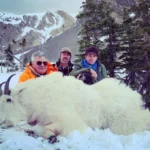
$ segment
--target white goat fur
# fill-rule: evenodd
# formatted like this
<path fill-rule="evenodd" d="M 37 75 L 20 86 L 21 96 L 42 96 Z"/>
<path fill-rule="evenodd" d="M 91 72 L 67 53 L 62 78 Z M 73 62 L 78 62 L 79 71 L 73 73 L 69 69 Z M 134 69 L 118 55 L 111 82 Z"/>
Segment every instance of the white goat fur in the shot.
<path fill-rule="evenodd" d="M 26 120 L 30 124 L 37 121 L 36 125 L 32 127 L 35 132 L 41 136 L 47 138 L 52 135 L 59 135 L 57 134 L 65 135 L 71 132 L 76 129 L 82 132 L 89 127 L 96 128 L 110 128 L 111 131 L 117 134 L 122 134 L 127 135 L 136 132 L 150 129 L 150 115 L 148 111 L 141 108 L 142 104 L 141 96 L 136 92 L 132 90 L 124 84 L 120 84 L 120 80 L 108 78 L 103 80 L 98 83 L 91 86 L 86 85 L 73 77 L 62 77 L 62 73 L 53 73 L 53 74 L 42 77 L 19 84 L 15 88 L 11 90 L 11 96 L 3 95 L 0 99 L 0 122 L 1 126 L 8 126 L 12 125 L 15 126 L 22 120 Z M 11 102 L 5 101 L 9 98 L 13 101 Z M 23 89 L 20 93 L 18 92 Z"/>

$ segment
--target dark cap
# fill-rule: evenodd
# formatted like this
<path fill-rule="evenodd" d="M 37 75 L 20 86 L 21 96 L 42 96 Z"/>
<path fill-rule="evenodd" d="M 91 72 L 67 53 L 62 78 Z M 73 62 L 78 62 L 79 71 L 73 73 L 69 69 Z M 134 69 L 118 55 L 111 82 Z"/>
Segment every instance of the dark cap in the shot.
<path fill-rule="evenodd" d="M 95 47 L 90 47 L 86 49 L 85 55 L 88 55 L 86 54 L 92 52 L 95 53 L 98 57 L 98 52 L 99 50 Z"/>

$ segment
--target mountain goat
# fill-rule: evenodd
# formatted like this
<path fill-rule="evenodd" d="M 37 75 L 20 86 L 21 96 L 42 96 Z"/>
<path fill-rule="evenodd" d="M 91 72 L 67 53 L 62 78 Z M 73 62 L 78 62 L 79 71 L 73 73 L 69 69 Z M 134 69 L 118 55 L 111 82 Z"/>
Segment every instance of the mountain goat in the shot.
<path fill-rule="evenodd" d="M 90 86 L 85 84 L 81 81 L 69 76 L 63 78 L 62 73 L 55 73 L 19 84 L 9 92 L 8 83 L 6 81 L 4 93 L 0 96 L 0 126 L 5 127 L 16 126 L 20 121 L 25 120 L 30 125 L 31 125 L 34 132 L 43 137 L 48 138 L 53 135 L 66 135 L 74 130 L 78 130 L 82 132 L 89 127 L 93 128 L 98 128 L 102 129 L 109 128 L 113 133 L 127 135 L 136 132 L 150 129 L 150 115 L 148 111 L 142 108 L 142 103 L 141 96 L 137 92 L 132 90 L 124 84 L 121 84 L 119 80 L 115 79 L 108 78 L 101 81 L 96 84 Z"/>

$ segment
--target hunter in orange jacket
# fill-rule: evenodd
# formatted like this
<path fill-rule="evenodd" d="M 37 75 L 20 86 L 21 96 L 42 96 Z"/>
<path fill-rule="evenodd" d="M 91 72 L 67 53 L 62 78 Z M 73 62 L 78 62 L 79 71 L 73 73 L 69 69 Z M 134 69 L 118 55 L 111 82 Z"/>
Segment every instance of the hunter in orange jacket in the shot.
<path fill-rule="evenodd" d="M 37 72 L 35 71 L 31 64 L 27 64 L 24 72 L 20 75 L 19 79 L 18 83 L 19 81 L 19 83 L 24 82 L 30 79 L 33 79 L 39 76 L 35 73 Z M 58 71 L 57 68 L 56 68 L 49 62 L 48 61 L 46 73 L 43 75 L 47 75 L 50 74 L 54 72 L 57 72 Z M 34 70 L 35 72 L 33 72 Z M 32 69 L 29 69 L 30 68 Z"/>
<path fill-rule="evenodd" d="M 19 79 L 18 83 L 19 81 L 19 83 L 24 82 L 30 79 L 36 79 L 34 78 L 39 77 L 41 76 L 50 74 L 54 72 L 57 72 L 58 71 L 57 68 L 56 68 L 48 61 L 47 56 L 44 52 L 40 51 L 36 51 L 36 52 L 32 54 L 31 58 L 31 62 L 30 63 L 26 65 L 25 70 L 20 76 Z"/>

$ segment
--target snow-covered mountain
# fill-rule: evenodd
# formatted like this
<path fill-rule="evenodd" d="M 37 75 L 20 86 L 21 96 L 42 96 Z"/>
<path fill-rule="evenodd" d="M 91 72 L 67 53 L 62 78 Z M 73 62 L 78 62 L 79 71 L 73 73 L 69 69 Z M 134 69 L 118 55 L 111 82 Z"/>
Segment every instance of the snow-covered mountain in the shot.
<path fill-rule="evenodd" d="M 25 38 L 27 42 L 27 47 L 29 46 L 33 46 L 38 45 L 43 43 L 48 39 L 58 35 L 63 32 L 74 26 L 75 20 L 72 16 L 63 11 L 60 11 L 60 10 L 56 12 L 51 12 L 37 13 L 33 13 L 22 15 L 18 15 L 10 13 L 0 13 L 0 46 L 4 46 L 3 47 L 8 45 L 8 43 L 11 43 L 13 39 L 19 44 L 23 38 Z"/>

